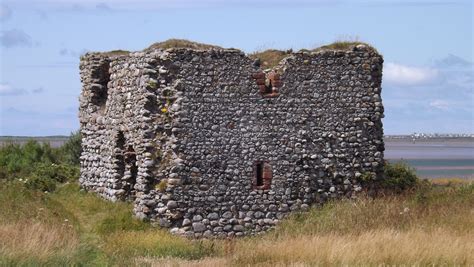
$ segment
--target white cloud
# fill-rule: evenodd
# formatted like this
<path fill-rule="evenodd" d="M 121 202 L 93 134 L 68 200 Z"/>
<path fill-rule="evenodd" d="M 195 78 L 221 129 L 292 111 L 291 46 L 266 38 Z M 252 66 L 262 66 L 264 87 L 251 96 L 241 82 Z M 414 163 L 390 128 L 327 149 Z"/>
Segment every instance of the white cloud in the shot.
<path fill-rule="evenodd" d="M 44 88 L 41 87 L 37 88 L 32 90 L 31 89 L 32 93 L 36 94 L 43 93 L 44 92 Z"/>
<path fill-rule="evenodd" d="M 78 51 L 65 48 L 64 48 L 60 50 L 59 53 L 62 56 L 69 56 L 73 57 L 78 58 L 88 52 L 90 51 L 86 49 L 78 50 Z"/>
<path fill-rule="evenodd" d="M 11 16 L 12 12 L 11 10 L 8 6 L 4 4 L 0 4 L 0 21 L 4 21 L 8 20 Z"/>
<path fill-rule="evenodd" d="M 0 44 L 3 46 L 8 48 L 18 46 L 32 46 L 33 44 L 31 37 L 23 31 L 21 30 L 15 29 L 11 29 L 13 30 L 7 30 L 0 33 Z"/>
<path fill-rule="evenodd" d="M 26 90 L 12 87 L 12 86 L 7 83 L 0 83 L 0 95 L 4 96 L 9 95 L 19 95 L 27 93 Z"/>
<path fill-rule="evenodd" d="M 110 11 L 112 10 L 110 6 L 107 4 L 103 2 L 99 3 L 96 6 L 97 9 L 105 11 Z"/>
<path fill-rule="evenodd" d="M 431 107 L 432 107 L 436 109 L 444 110 L 448 110 L 450 108 L 450 104 L 446 101 L 442 100 L 434 100 L 429 103 L 430 108 Z"/>
<path fill-rule="evenodd" d="M 403 65 L 389 62 L 384 64 L 383 76 L 384 82 L 390 83 L 392 84 L 410 86 L 428 84 L 433 82 L 437 78 L 438 74 L 438 70 L 433 68 L 418 67 Z"/>

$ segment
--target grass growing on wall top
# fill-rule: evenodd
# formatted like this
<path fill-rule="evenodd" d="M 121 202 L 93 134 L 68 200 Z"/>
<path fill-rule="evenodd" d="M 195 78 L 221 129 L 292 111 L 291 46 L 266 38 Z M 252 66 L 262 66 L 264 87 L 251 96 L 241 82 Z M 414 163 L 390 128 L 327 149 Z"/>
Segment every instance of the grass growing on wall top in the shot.
<path fill-rule="evenodd" d="M 108 56 L 119 56 L 126 55 L 130 54 L 130 51 L 124 50 L 111 50 L 113 51 L 104 52 L 103 54 L 107 55 Z"/>
<path fill-rule="evenodd" d="M 337 41 L 330 44 L 319 47 L 312 50 L 311 51 L 331 50 L 349 50 L 358 45 L 364 45 L 372 49 L 376 49 L 370 45 L 366 43 L 357 41 Z"/>
<path fill-rule="evenodd" d="M 273 49 L 269 49 L 262 51 L 256 52 L 249 54 L 249 57 L 253 59 L 260 59 L 261 63 L 261 65 L 264 69 L 267 68 L 272 68 L 276 66 L 280 63 L 281 60 L 290 55 L 292 51 L 291 50 L 285 51 Z"/>
<path fill-rule="evenodd" d="M 158 42 L 153 44 L 146 49 L 145 50 L 161 49 L 178 48 L 189 48 L 199 50 L 203 50 L 215 48 L 221 48 L 221 47 L 214 45 L 207 44 L 201 43 L 196 42 L 184 39 L 169 39 L 167 40 L 162 42 Z"/>
<path fill-rule="evenodd" d="M 169 40 L 154 43 L 143 51 L 150 51 L 156 49 L 185 48 L 198 50 L 219 49 L 223 49 L 222 47 L 214 45 L 196 42 L 184 39 L 167 39 Z M 292 49 L 288 50 L 269 49 L 250 53 L 248 56 L 253 59 L 260 59 L 262 68 L 272 68 L 278 65 L 280 61 L 292 53 Z M 354 47 L 360 44 L 365 45 L 371 49 L 375 50 L 376 49 L 369 44 L 356 40 L 345 41 L 347 40 L 341 40 L 313 49 L 301 49 L 300 51 L 314 52 L 328 50 L 344 50 L 342 51 L 350 50 Z M 110 56 L 115 56 L 126 55 L 130 53 L 129 51 L 121 50 L 116 50 L 103 53 Z"/>
<path fill-rule="evenodd" d="M 262 68 L 266 69 L 267 68 L 272 68 L 276 66 L 285 58 L 293 53 L 292 49 L 288 50 L 266 49 L 268 50 L 257 51 L 249 54 L 249 57 L 253 59 L 260 59 Z M 324 45 L 320 47 L 311 50 L 305 49 L 299 51 L 314 52 L 329 50 L 340 50 L 345 51 L 352 50 L 356 46 L 360 44 L 366 45 L 370 49 L 376 50 L 372 46 L 366 43 L 361 42 L 357 41 L 337 41 L 330 44 Z"/>

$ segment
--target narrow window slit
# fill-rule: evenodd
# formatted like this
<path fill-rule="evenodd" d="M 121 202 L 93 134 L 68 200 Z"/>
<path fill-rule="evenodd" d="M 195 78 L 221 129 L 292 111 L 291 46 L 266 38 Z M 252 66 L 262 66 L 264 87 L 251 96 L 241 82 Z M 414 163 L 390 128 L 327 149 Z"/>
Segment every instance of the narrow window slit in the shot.
<path fill-rule="evenodd" d="M 263 163 L 261 162 L 256 164 L 256 186 L 263 186 Z"/>
<path fill-rule="evenodd" d="M 252 181 L 253 189 L 258 189 L 263 190 L 270 189 L 271 185 L 272 175 L 272 169 L 270 164 L 266 161 L 256 161 L 254 164 L 254 176 Z"/>

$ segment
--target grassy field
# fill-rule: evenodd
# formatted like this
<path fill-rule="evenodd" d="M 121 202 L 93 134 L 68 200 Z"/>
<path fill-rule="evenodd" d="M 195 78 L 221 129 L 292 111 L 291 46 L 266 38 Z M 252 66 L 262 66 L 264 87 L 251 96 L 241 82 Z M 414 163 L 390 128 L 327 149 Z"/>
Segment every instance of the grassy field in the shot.
<path fill-rule="evenodd" d="M 286 220 L 273 231 L 256 237 L 230 240 L 192 240 L 170 235 L 166 230 L 156 228 L 132 218 L 130 203 L 110 203 L 82 190 L 74 183 L 60 185 L 53 193 L 40 192 L 25 188 L 20 182 L 0 183 L 0 265 L 22 265 L 27 266 L 48 265 L 52 266 L 65 265 L 88 266 L 101 265 L 129 266 L 133 265 L 164 266 L 211 266 L 234 265 L 238 266 L 259 265 L 263 266 L 306 265 L 404 265 L 474 265 L 474 184 L 461 181 L 445 181 L 440 185 L 426 186 L 410 193 L 373 199 L 363 197 L 357 200 L 334 201 L 322 207 L 315 207 L 309 212 L 295 214 Z"/>
<path fill-rule="evenodd" d="M 472 180 L 460 179 L 439 179 L 428 182 L 420 181 L 409 166 L 401 164 L 385 164 L 384 169 L 384 178 L 379 185 L 382 192 L 387 193 L 374 198 L 361 196 L 356 200 L 335 200 L 320 207 L 313 207 L 309 212 L 292 214 L 273 230 L 259 236 L 228 240 L 191 240 L 169 234 L 167 229 L 154 228 L 150 224 L 134 219 L 132 215 L 132 204 L 123 202 L 113 203 L 81 190 L 77 182 L 79 174 L 80 133 L 74 133 L 61 148 L 53 148 L 49 145 L 31 141 L 23 145 L 9 144 L 0 148 L 0 266 L 229 266 L 370 265 L 474 265 L 474 184 Z M 362 183 L 372 183 L 371 176 L 363 175 Z"/>

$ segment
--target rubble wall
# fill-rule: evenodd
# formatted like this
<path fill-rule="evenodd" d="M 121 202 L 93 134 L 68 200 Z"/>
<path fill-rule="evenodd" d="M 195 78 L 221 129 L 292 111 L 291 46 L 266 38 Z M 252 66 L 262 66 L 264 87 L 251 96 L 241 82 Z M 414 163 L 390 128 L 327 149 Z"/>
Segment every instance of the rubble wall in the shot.
<path fill-rule="evenodd" d="M 310 205 L 324 202 L 330 198 L 345 196 L 350 197 L 361 188 L 361 178 L 381 179 L 384 149 L 382 124 L 383 110 L 380 96 L 383 59 L 375 50 L 365 45 L 359 45 L 344 51 L 299 52 L 291 54 L 272 70 L 262 70 L 257 63 L 239 50 L 229 49 L 194 50 L 183 49 L 155 50 L 114 57 L 98 54 L 89 54 L 82 58 L 81 69 L 83 88 L 81 99 L 81 128 L 84 152 L 81 158 L 81 185 L 110 199 L 130 199 L 134 201 L 135 216 L 169 228 L 174 233 L 195 237 L 224 237 L 258 233 L 271 228 L 292 211 L 308 209 Z M 98 77 L 108 64 L 107 101 L 95 101 L 94 97 L 103 96 L 95 84 L 103 84 L 107 79 Z"/>

